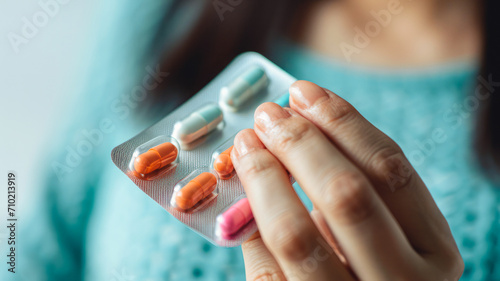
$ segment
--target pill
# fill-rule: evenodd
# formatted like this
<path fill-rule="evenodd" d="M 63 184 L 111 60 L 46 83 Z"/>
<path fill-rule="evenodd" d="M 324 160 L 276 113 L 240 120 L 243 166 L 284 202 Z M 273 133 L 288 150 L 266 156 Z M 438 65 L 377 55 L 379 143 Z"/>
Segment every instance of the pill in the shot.
<path fill-rule="evenodd" d="M 233 146 L 232 146 L 226 150 L 219 155 L 214 162 L 214 168 L 222 179 L 227 179 L 231 178 L 232 172 L 233 174 L 234 169 L 230 156 L 230 154 L 233 148 Z"/>
<path fill-rule="evenodd" d="M 244 226 L 253 219 L 253 216 L 248 199 L 247 198 L 243 198 L 229 208 L 223 213 L 219 215 L 217 219 L 220 230 L 221 235 L 223 238 L 227 238 L 233 235 L 239 231 Z"/>
<path fill-rule="evenodd" d="M 134 167 L 135 171 L 141 174 L 147 174 L 164 167 L 170 164 L 176 160 L 178 154 L 178 150 L 176 146 L 169 142 L 165 142 L 150 149 L 146 152 L 136 157 L 134 161 Z"/>
<path fill-rule="evenodd" d="M 175 197 L 175 201 L 177 206 L 182 209 L 187 210 L 191 208 L 203 199 L 209 196 L 215 189 L 217 182 L 217 180 L 214 174 L 208 172 L 204 172 L 199 175 L 189 182 L 176 193 Z"/>
<path fill-rule="evenodd" d="M 286 93 L 275 100 L 274 102 L 283 107 L 289 107 L 289 93 Z"/>
<path fill-rule="evenodd" d="M 185 119 L 179 122 L 174 126 L 173 137 L 177 140 L 183 143 L 187 144 L 192 142 L 204 136 L 216 128 L 220 124 L 223 119 L 223 115 L 221 110 L 218 106 L 213 104 L 209 104 L 194 112 Z"/>
<path fill-rule="evenodd" d="M 238 77 L 228 85 L 222 88 L 220 92 L 220 102 L 230 107 L 237 109 L 243 105 L 247 101 L 258 93 L 266 87 L 268 83 L 268 78 L 265 72 L 261 67 L 257 66 L 253 66 L 246 71 Z"/>

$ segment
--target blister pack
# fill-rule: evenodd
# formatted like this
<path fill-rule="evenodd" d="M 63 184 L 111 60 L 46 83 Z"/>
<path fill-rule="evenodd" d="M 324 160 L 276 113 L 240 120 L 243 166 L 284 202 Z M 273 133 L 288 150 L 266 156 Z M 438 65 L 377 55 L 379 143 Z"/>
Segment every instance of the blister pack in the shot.
<path fill-rule="evenodd" d="M 214 244 L 226 247 L 238 246 L 257 230 L 249 204 L 229 156 L 232 148 L 234 136 L 241 130 L 253 127 L 255 109 L 264 102 L 273 101 L 283 106 L 288 106 L 288 89 L 296 79 L 259 54 L 250 52 L 239 55 L 215 78 L 197 94 L 160 121 L 112 150 L 112 160 L 139 188 L 164 208 L 167 212 Z"/>

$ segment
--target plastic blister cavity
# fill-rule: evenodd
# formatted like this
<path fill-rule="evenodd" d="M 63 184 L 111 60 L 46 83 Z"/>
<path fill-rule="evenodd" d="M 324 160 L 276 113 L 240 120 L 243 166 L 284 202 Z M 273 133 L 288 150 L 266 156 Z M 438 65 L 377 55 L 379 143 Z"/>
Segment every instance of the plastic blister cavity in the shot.
<path fill-rule="evenodd" d="M 131 159 L 129 163 L 129 169 L 133 172 L 136 177 L 150 180 L 171 169 L 179 162 L 179 154 L 180 146 L 176 140 L 167 136 L 158 136 L 138 146 L 134 151 Z"/>
<path fill-rule="evenodd" d="M 221 106 L 229 109 L 235 111 L 239 110 L 244 105 L 253 97 L 258 94 L 267 87 L 269 80 L 264 69 L 257 65 L 253 65 L 244 70 L 242 73 L 233 80 L 228 83 L 228 85 L 223 87 L 220 92 L 220 102 Z"/>
<path fill-rule="evenodd" d="M 249 202 L 246 196 L 243 194 L 235 199 L 234 201 L 217 216 L 217 226 L 215 231 L 215 235 L 218 240 L 231 240 L 236 238 L 240 236 L 245 233 L 255 231 L 256 226 Z"/>
<path fill-rule="evenodd" d="M 216 218 L 240 199 L 245 197 L 244 188 L 230 164 L 229 150 L 237 133 L 244 129 L 253 127 L 255 109 L 264 102 L 279 101 L 282 106 L 287 102 L 286 94 L 290 86 L 296 79 L 262 56 L 256 53 L 244 53 L 236 58 L 206 86 L 190 99 L 158 122 L 112 150 L 112 160 L 138 187 L 171 215 L 215 245 L 230 247 L 238 246 L 256 231 L 256 223 L 251 221 L 231 235 L 216 235 L 216 229 L 222 227 Z M 164 143 L 170 143 L 177 148 L 177 155 L 174 161 L 158 168 L 151 163 L 136 168 L 144 173 L 139 173 L 134 166 L 135 158 Z M 224 88 L 236 95 L 221 96 Z M 214 165 L 217 158 L 222 155 L 220 166 Z M 172 151 L 171 157 L 166 157 L 166 164 L 175 157 Z M 173 150 L 172 146 L 166 144 L 165 151 Z M 151 151 L 151 158 L 155 158 L 156 151 Z M 171 155 L 162 151 L 157 151 L 161 155 Z"/>
<path fill-rule="evenodd" d="M 186 117 L 177 122 L 174 126 L 173 133 L 173 137 L 177 139 L 182 144 L 189 145 L 196 141 L 201 139 L 217 128 L 218 126 L 222 124 L 223 118 L 223 111 L 215 104 L 208 104 L 191 113 Z"/>
<path fill-rule="evenodd" d="M 233 148 L 234 136 L 229 139 L 216 149 L 212 155 L 212 168 L 218 173 L 219 177 L 223 180 L 227 180 L 232 178 L 236 174 L 230 155 Z"/>
<path fill-rule="evenodd" d="M 171 205 L 178 210 L 185 212 L 193 212 L 202 208 L 208 204 L 211 201 L 215 199 L 218 193 L 217 185 L 218 183 L 218 175 L 208 168 L 201 168 L 193 172 L 176 184 L 171 201 Z"/>

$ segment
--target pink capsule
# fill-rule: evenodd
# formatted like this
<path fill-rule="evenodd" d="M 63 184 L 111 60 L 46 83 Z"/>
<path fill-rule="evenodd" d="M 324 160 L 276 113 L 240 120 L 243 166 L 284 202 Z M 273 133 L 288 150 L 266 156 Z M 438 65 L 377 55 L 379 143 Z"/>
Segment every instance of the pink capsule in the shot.
<path fill-rule="evenodd" d="M 219 216 L 218 219 L 219 227 L 221 231 L 221 235 L 223 239 L 228 239 L 242 228 L 249 222 L 253 219 L 253 216 L 248 199 L 247 198 L 243 198 L 236 203 Z"/>

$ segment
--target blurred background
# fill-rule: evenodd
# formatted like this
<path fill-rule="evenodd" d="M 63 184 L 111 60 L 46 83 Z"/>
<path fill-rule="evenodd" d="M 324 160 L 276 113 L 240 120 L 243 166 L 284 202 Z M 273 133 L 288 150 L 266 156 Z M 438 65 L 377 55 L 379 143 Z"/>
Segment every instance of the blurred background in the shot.
<path fill-rule="evenodd" d="M 21 219 L 37 199 L 36 194 L 45 184 L 47 169 L 52 162 L 42 161 L 72 119 L 68 118 L 75 110 L 75 103 L 83 93 L 83 86 L 88 78 L 88 67 L 92 59 L 91 52 L 96 46 L 96 31 L 99 27 L 98 16 L 100 9 L 96 0 L 71 0 L 57 8 L 46 6 L 53 12 L 44 23 L 43 15 L 39 19 L 42 26 L 32 30 L 27 27 L 26 19 L 33 24 L 33 17 L 38 13 L 46 11 L 40 1 L 34 0 L 18 1 L 0 0 L 0 16 L 2 20 L 0 26 L 0 77 L 2 108 L 0 112 L 0 124 L 2 139 L 0 168 L 3 176 L 6 171 L 16 171 L 19 179 L 18 196 L 18 215 Z M 11 34 L 22 35 L 23 28 L 34 35 L 26 41 L 19 40 Z M 0 205 L 2 210 L 6 209 L 6 193 L 2 191 Z M 7 230 L 3 226 L 0 231 L 1 237 L 5 237 Z M 3 255 L 6 245 L 2 239 L 0 246 Z M 5 216 L 6 212 L 1 211 L 0 216 Z M 22 42 L 15 45 L 11 42 Z"/>
<path fill-rule="evenodd" d="M 49 155 L 55 146 L 59 144 L 61 136 L 70 124 L 75 112 L 76 102 L 83 93 L 83 87 L 88 77 L 88 68 L 92 61 L 91 54 L 96 46 L 96 31 L 100 25 L 98 19 L 100 1 L 92 0 L 85 1 L 71 0 L 59 5 L 42 5 L 45 1 L 28 0 L 24 1 L 0 0 L 0 35 L 0 77 L 2 108 L 0 112 L 0 127 L 2 131 L 0 171 L 5 180 L 7 171 L 15 171 L 17 178 L 16 216 L 19 220 L 17 224 L 17 269 L 23 262 L 19 252 L 27 238 L 25 230 L 29 229 L 27 218 L 39 203 L 47 179 L 47 175 L 53 158 Z M 0 230 L 0 255 L 6 258 L 8 245 L 8 229 L 3 225 L 7 216 L 7 192 L 0 192 L 0 216 L 2 223 Z M 8 267 L 2 259 L 0 270 L 5 273 Z M 16 36 L 23 36 L 23 31 L 31 36 L 25 41 Z M 40 26 L 35 26 L 33 21 L 38 15 Z M 24 233 L 19 233 L 22 228 Z"/>

